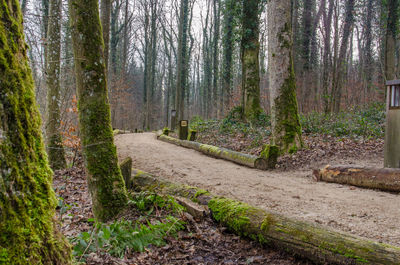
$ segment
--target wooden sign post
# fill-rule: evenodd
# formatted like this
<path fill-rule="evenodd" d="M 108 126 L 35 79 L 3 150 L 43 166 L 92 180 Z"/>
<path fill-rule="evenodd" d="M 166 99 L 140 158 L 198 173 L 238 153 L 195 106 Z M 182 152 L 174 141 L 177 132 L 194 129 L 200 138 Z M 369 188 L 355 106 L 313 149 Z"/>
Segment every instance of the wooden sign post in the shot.
<path fill-rule="evenodd" d="M 393 80 L 386 83 L 387 89 L 387 111 L 386 124 L 385 139 L 384 166 L 388 168 L 400 168 L 400 80 Z"/>
<path fill-rule="evenodd" d="M 189 128 L 188 120 L 181 120 L 179 123 L 179 139 L 182 140 L 187 140 Z"/>

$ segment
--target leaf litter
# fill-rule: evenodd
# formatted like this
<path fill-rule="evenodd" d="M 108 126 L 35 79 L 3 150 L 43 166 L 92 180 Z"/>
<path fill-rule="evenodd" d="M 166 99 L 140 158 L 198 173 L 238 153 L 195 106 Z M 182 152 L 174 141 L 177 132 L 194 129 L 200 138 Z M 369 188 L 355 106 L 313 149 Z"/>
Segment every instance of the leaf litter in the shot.
<path fill-rule="evenodd" d="M 99 251 L 88 254 L 86 258 L 86 264 L 92 265 L 97 264 L 116 264 L 120 265 L 147 264 L 151 265 L 162 264 L 242 264 L 312 264 L 311 262 L 305 261 L 277 250 L 271 249 L 256 242 L 236 236 L 214 222 L 209 216 L 199 220 L 186 213 L 181 216 L 185 223 L 185 229 L 178 232 L 177 237 L 169 236 L 165 238 L 166 245 L 162 247 L 149 246 L 142 252 L 127 251 L 123 258 L 116 258 L 105 252 Z M 72 168 L 56 171 L 54 176 L 53 185 L 59 200 L 59 204 L 57 208 L 57 216 L 61 223 L 61 229 L 64 235 L 71 239 L 83 232 L 90 232 L 94 226 L 90 195 L 87 188 L 86 177 L 82 162 Z M 120 215 L 119 219 L 135 220 L 141 218 L 140 213 L 131 208 Z M 161 219 L 168 213 L 161 211 L 152 212 L 153 218 Z"/>

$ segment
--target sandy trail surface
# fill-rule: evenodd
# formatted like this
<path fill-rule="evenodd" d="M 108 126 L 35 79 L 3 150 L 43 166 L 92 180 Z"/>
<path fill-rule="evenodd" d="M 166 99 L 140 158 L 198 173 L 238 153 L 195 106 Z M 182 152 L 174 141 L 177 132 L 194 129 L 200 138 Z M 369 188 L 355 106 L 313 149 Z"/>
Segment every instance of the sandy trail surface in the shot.
<path fill-rule="evenodd" d="M 130 156 L 133 160 L 133 167 L 176 182 L 191 185 L 206 189 L 215 194 L 240 200 L 255 206 L 290 217 L 324 225 L 340 231 L 344 231 L 378 241 L 400 246 L 400 195 L 389 193 L 352 187 L 344 185 L 315 182 L 312 178 L 310 170 L 283 171 L 262 171 L 237 165 L 228 161 L 212 158 L 195 151 L 156 140 L 155 134 L 150 133 L 118 135 L 115 139 L 120 159 Z M 379 166 L 382 161 L 350 161 L 342 160 L 333 163 L 349 162 L 364 165 Z"/>

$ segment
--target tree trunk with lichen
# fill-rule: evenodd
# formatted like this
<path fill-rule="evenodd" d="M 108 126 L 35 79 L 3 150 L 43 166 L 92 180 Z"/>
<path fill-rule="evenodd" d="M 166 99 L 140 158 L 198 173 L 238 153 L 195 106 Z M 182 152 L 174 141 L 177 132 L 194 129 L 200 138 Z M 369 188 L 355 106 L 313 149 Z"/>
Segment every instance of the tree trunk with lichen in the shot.
<path fill-rule="evenodd" d="M 111 124 L 110 106 L 108 100 L 104 53 L 104 46 L 98 10 L 98 2 L 94 0 L 69 0 L 69 4 L 74 52 L 75 64 L 75 72 L 77 87 L 79 115 L 82 148 L 88 175 L 88 183 L 93 203 L 93 211 L 96 218 L 101 221 L 111 220 L 127 204 L 127 195 L 124 183 L 118 163 Z"/>
<path fill-rule="evenodd" d="M 22 22 L 22 15 L 17 0 L 1 0 L 0 9 L 0 77 L 1 82 L 0 97 L 0 252 L 0 264 L 72 264 L 71 251 L 69 245 L 58 230 L 54 217 L 56 204 L 56 199 L 52 186 L 52 173 L 45 152 L 41 132 L 40 115 L 35 101 L 34 90 L 34 85 L 26 53 L 27 47 L 24 41 Z"/>
<path fill-rule="evenodd" d="M 61 15 L 61 0 L 50 0 L 48 28 L 47 34 L 48 38 L 47 47 L 47 72 L 46 70 L 47 76 L 46 80 L 47 86 L 47 112 L 46 135 L 46 142 L 47 152 L 51 168 L 54 170 L 66 168 L 65 154 L 62 142 L 62 137 L 60 133 L 60 124 L 61 120 L 60 115 L 60 98 L 61 94 L 60 83 L 60 65 L 61 43 L 60 31 L 61 27 L 61 23 L 60 19 Z"/>
<path fill-rule="evenodd" d="M 293 64 L 292 45 L 291 12 L 291 0 L 286 0 L 282 1 L 276 0 L 272 0 L 268 3 L 269 47 L 269 66 L 270 68 L 269 81 L 270 79 L 272 136 L 271 144 L 278 147 L 280 154 L 290 153 L 294 152 L 303 145 L 301 136 L 302 132 L 299 120 L 298 107 L 296 95 L 296 87 L 294 69 Z"/>
<path fill-rule="evenodd" d="M 260 77 L 259 52 L 260 48 L 259 37 L 259 25 L 260 23 L 259 18 L 260 0 L 243 0 L 243 13 L 242 24 L 243 30 L 242 35 L 241 50 L 242 72 L 242 100 L 244 116 L 247 121 L 253 121 L 257 119 L 262 110 L 260 106 Z"/>

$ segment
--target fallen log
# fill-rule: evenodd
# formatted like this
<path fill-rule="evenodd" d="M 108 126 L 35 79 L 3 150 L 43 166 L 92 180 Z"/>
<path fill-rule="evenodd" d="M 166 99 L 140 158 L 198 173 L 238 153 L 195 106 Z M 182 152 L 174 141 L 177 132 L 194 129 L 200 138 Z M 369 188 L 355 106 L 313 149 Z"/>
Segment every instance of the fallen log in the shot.
<path fill-rule="evenodd" d="M 198 188 L 173 183 L 138 170 L 133 170 L 131 184 L 137 190 L 150 190 L 188 198 L 203 205 L 208 205 L 214 219 L 240 236 L 245 236 L 264 244 L 274 247 L 310 260 L 319 264 L 400 264 L 400 248 L 375 242 L 345 233 L 335 231 L 319 225 L 297 220 L 263 210 L 235 200 L 218 197 Z"/>
<path fill-rule="evenodd" d="M 384 190 L 382 191 L 400 192 L 400 169 L 388 168 L 373 168 L 353 166 L 331 166 L 329 165 L 319 170 L 314 170 L 314 176 L 317 181 L 322 181 L 334 183 L 345 184 L 366 188 Z"/>
<path fill-rule="evenodd" d="M 238 152 L 224 148 L 222 148 L 196 142 L 184 140 L 179 140 L 179 139 L 164 135 L 157 136 L 159 140 L 166 142 L 198 151 L 210 156 L 217 158 L 223 159 L 253 168 L 264 170 L 269 169 L 269 163 L 263 158 Z"/>

